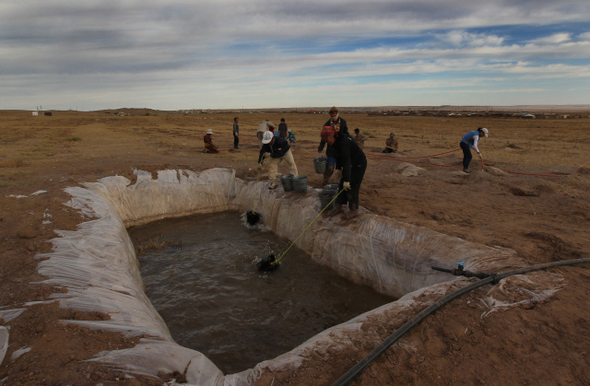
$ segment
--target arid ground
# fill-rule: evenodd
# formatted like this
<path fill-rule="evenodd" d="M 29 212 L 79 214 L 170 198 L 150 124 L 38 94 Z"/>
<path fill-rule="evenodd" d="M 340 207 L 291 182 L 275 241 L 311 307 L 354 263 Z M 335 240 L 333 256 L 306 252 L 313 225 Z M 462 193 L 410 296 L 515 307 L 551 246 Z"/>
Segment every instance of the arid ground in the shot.
<path fill-rule="evenodd" d="M 239 150 L 233 150 L 232 125 L 234 114 L 186 114 L 133 110 L 129 116 L 116 116 L 111 112 L 55 112 L 49 117 L 33 117 L 29 111 L 0 111 L 0 308 L 13 309 L 34 301 L 19 318 L 1 324 L 10 327 L 10 347 L 0 367 L 0 384 L 12 385 L 113 384 L 160 384 L 174 378 L 182 382 L 182 374 L 164 374 L 158 379 L 139 376 L 131 379 L 118 370 L 84 362 L 102 351 L 133 346 L 140 337 L 126 338 L 114 333 L 86 329 L 62 323 L 61 319 L 103 319 L 109 315 L 62 309 L 51 300 L 51 294 L 68 290 L 40 284 L 44 278 L 38 275 L 36 255 L 51 251 L 55 230 L 74 230 L 85 218 L 63 204 L 69 199 L 63 188 L 119 174 L 134 180 L 134 169 L 153 171 L 177 167 L 197 171 L 213 167 L 234 168 L 240 178 L 255 178 L 258 149 L 255 134 L 258 125 L 265 117 L 277 124 L 282 116 L 298 138 L 293 153 L 301 175 L 308 175 L 308 184 L 319 188 L 323 177 L 314 173 L 313 158 L 317 156 L 320 129 L 329 116 L 325 114 L 240 114 L 241 140 Z M 368 138 L 364 148 L 369 160 L 361 195 L 361 206 L 378 214 L 485 245 L 512 248 L 529 264 L 590 257 L 590 119 L 538 119 L 464 117 L 380 116 L 341 113 L 351 131 L 358 127 Z M 492 287 L 485 286 L 449 303 L 410 332 L 354 380 L 352 384 L 485 385 L 590 385 L 590 264 L 552 269 L 564 277 L 567 285 L 547 300 L 482 316 L 486 309 L 477 299 Z M 335 353 L 333 362 L 308 361 L 295 373 L 262 377 L 259 384 L 290 385 L 330 385 L 373 349 L 367 345 L 355 352 Z M 460 172 L 462 155 L 457 146 L 463 134 L 480 126 L 488 128 L 491 136 L 480 143 L 486 170 L 475 156 L 469 176 Z M 203 139 L 206 129 L 212 129 L 220 154 L 203 154 Z M 380 153 L 390 132 L 398 136 L 400 152 L 391 156 Z M 399 171 L 404 159 L 423 169 L 417 176 L 406 176 Z M 384 340 L 401 325 L 394 323 L 376 328 Z M 11 361 L 17 349 L 30 348 L 28 352 Z"/>

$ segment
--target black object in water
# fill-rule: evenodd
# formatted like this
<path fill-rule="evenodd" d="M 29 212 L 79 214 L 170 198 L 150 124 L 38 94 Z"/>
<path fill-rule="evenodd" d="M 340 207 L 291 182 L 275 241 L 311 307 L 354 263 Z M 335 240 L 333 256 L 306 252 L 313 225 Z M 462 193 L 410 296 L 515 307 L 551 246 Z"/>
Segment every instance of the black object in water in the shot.
<path fill-rule="evenodd" d="M 273 271 L 279 268 L 280 264 L 280 263 L 276 261 L 274 254 L 271 254 L 265 258 L 261 260 L 257 263 L 257 267 L 259 271 Z"/>
<path fill-rule="evenodd" d="M 250 210 L 251 211 L 247 211 L 246 215 L 248 224 L 253 225 L 257 224 L 261 217 L 262 216 L 258 213 Z"/>

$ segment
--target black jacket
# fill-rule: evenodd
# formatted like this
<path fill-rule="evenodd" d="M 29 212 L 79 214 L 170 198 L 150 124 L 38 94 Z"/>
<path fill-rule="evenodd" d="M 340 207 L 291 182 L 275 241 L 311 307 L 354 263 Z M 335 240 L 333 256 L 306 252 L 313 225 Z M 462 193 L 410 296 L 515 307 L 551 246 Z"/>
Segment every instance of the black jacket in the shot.
<path fill-rule="evenodd" d="M 343 118 L 339 118 L 340 120 L 340 129 L 339 133 L 347 135 L 349 135 L 348 130 L 347 123 Z M 331 145 L 328 145 L 326 151 L 326 156 L 329 157 L 335 157 L 335 151 Z M 326 144 L 326 142 L 322 140 L 321 140 L 318 148 L 318 152 L 322 152 Z M 323 125 L 326 126 L 331 126 L 331 119 L 330 119 Z"/>
<path fill-rule="evenodd" d="M 347 134 L 343 135 L 337 133 L 335 137 L 335 144 L 332 146 L 335 152 L 336 164 L 336 169 L 342 169 L 342 177 L 344 181 L 350 182 L 351 170 L 352 167 L 366 167 L 367 163 L 366 156 L 354 139 Z"/>
<path fill-rule="evenodd" d="M 265 153 L 270 153 L 270 158 L 279 158 L 284 156 L 286 152 L 290 149 L 288 142 L 284 139 L 280 137 L 275 136 L 271 147 L 271 144 L 263 144 L 261 148 L 258 163 L 260 163 Z"/>

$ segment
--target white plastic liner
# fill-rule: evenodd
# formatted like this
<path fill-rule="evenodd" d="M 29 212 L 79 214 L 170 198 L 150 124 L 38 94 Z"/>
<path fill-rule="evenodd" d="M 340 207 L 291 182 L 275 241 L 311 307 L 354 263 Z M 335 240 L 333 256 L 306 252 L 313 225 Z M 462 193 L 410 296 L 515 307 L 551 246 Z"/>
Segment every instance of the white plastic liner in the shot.
<path fill-rule="evenodd" d="M 7 328 L 3 326 L 0 326 L 0 364 L 2 363 L 6 354 L 8 348 L 9 338 L 9 332 Z"/>
<path fill-rule="evenodd" d="M 332 267 L 342 275 L 354 281 L 371 285 L 380 292 L 402 298 L 320 333 L 293 350 L 238 374 L 225 375 L 203 354 L 174 343 L 166 326 L 145 295 L 133 246 L 125 228 L 164 218 L 231 210 L 248 211 L 257 199 L 256 210 L 262 214 L 265 224 L 280 236 L 295 240 L 316 216 L 320 208 L 316 190 L 309 188 L 307 194 L 285 193 L 280 190 L 268 191 L 266 183 L 245 182 L 236 178 L 233 170 L 211 169 L 203 172 L 168 170 L 158 172 L 157 180 L 148 172 L 136 171 L 137 181 L 133 184 L 126 178 L 118 176 L 104 178 L 97 182 L 65 190 L 73 197 L 67 204 L 93 219 L 80 225 L 77 231 L 58 231 L 59 238 L 53 239 L 54 252 L 42 256 L 50 258 L 39 264 L 40 273 L 48 277 L 46 283 L 68 287 L 68 293 L 54 294 L 63 307 L 108 313 L 112 319 L 104 321 L 66 321 L 93 328 L 121 332 L 131 336 L 143 335 L 141 342 L 135 348 L 105 352 L 93 360 L 114 365 L 122 369 L 150 375 L 177 371 L 186 374 L 189 384 L 210 385 L 251 385 L 266 371 L 290 371 L 308 358 L 329 355 L 329 351 L 354 347 L 355 337 L 360 337 L 365 344 L 373 340 L 378 344 L 380 340 L 376 332 L 364 331 L 360 328 L 364 321 L 407 319 L 445 293 L 464 278 L 447 282 L 452 276 L 431 270 L 430 265 L 451 267 L 464 260 L 466 269 L 477 271 L 494 271 L 522 265 L 512 250 L 483 246 L 372 214 L 364 214 L 354 222 L 345 223 L 333 218 L 319 218 L 298 241 L 297 245 L 319 262 Z"/>

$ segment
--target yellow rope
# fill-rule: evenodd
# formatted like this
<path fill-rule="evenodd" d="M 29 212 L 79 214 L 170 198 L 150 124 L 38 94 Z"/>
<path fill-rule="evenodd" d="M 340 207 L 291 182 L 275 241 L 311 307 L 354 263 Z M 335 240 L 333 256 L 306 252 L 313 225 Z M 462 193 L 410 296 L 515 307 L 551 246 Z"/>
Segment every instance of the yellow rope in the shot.
<path fill-rule="evenodd" d="M 308 229 L 317 219 L 336 199 L 344 190 L 343 188 L 338 194 L 336 194 L 334 198 L 324 207 L 312 221 L 295 240 L 287 249 L 276 261 L 275 263 L 278 263 L 279 261 L 290 249 L 299 239 Z"/>

